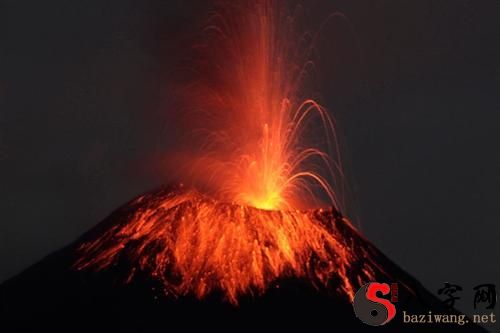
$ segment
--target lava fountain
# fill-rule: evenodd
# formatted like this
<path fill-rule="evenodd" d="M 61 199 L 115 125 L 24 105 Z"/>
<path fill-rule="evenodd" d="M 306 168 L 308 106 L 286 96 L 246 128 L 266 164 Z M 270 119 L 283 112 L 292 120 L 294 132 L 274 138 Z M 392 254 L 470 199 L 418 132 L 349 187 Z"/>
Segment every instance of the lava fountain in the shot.
<path fill-rule="evenodd" d="M 308 95 L 312 95 L 314 34 L 298 33 L 294 16 L 288 14 L 283 2 L 258 0 L 254 1 L 225 2 L 213 12 L 203 33 L 204 39 L 194 47 L 201 56 L 195 67 L 196 79 L 179 89 L 178 95 L 183 99 L 182 113 L 191 129 L 182 153 L 177 155 L 174 168 L 179 170 L 187 185 L 171 186 L 166 190 L 141 196 L 131 202 L 127 218 L 109 228 L 100 236 L 81 244 L 76 268 L 103 270 L 123 259 L 130 263 L 130 270 L 124 280 L 131 281 L 137 272 L 142 272 L 161 282 L 167 295 L 192 295 L 202 298 L 213 292 L 221 292 L 230 303 L 237 304 L 240 295 L 263 293 L 280 279 L 292 276 L 306 279 L 319 288 L 327 288 L 335 279 L 337 291 L 351 299 L 357 287 L 372 276 L 374 269 L 368 253 L 353 248 L 350 240 L 337 230 L 339 220 L 344 227 L 355 229 L 339 212 L 343 211 L 342 198 L 344 175 L 333 120 L 322 106 Z M 326 209 L 315 209 L 320 206 L 331 207 Z"/>

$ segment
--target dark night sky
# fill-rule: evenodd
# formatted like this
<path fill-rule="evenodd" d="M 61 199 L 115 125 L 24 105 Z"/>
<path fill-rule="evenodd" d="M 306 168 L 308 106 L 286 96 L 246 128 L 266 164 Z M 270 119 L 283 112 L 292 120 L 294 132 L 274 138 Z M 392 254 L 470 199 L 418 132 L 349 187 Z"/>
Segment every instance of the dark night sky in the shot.
<path fill-rule="evenodd" d="M 367 237 L 397 263 L 421 281 L 433 292 L 446 281 L 462 284 L 466 290 L 480 283 L 500 283 L 500 267 L 498 263 L 500 228 L 500 155 L 497 147 L 500 142 L 500 19 L 500 2 L 462 0 L 368 1 L 306 1 L 304 6 L 311 17 L 320 20 L 335 10 L 343 11 L 351 23 L 334 22 L 321 50 L 319 62 L 324 102 L 337 119 L 342 134 L 361 226 Z M 0 0 L 0 282 L 53 251 L 69 243 L 120 205 L 140 193 L 156 187 L 169 179 L 153 163 L 170 143 L 175 124 L 168 120 L 169 84 L 187 37 L 196 30 L 208 6 L 201 1 L 30 1 Z"/>

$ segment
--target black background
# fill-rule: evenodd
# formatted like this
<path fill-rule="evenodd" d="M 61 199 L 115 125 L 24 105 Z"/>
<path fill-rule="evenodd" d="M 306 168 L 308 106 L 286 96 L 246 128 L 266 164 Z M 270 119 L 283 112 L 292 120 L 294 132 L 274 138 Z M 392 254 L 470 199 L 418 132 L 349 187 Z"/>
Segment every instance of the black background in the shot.
<path fill-rule="evenodd" d="M 500 228 L 499 123 L 500 93 L 500 2 L 461 0 L 435 1 L 331 1 L 303 2 L 304 7 L 312 21 L 320 21 L 335 10 L 343 11 L 350 22 L 335 21 L 325 43 L 320 47 L 321 91 L 324 103 L 337 119 L 347 157 L 359 223 L 366 236 L 391 258 L 435 292 L 446 280 L 464 286 L 464 302 L 458 306 L 467 312 L 472 309 L 472 286 L 483 283 L 498 283 L 500 279 L 498 260 Z M 52 251 L 68 243 L 97 223 L 117 207 L 138 194 L 167 182 L 169 178 L 156 163 L 168 145 L 175 145 L 171 138 L 176 126 L 167 118 L 171 78 L 191 34 L 198 29 L 211 2 L 201 1 L 18 1 L 0 0 L 0 281 L 7 279 Z"/>

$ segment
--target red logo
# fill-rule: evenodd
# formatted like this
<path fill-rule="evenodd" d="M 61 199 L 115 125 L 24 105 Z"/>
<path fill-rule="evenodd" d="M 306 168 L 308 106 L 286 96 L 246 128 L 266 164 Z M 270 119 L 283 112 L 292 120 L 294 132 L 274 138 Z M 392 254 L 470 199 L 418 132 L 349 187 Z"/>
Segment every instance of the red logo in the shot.
<path fill-rule="evenodd" d="M 378 326 L 386 324 L 395 317 L 396 312 L 396 308 L 393 302 L 397 302 L 398 296 L 398 287 L 396 283 L 390 285 L 386 283 L 371 282 L 361 287 L 355 295 L 353 302 L 354 311 L 357 317 L 366 324 L 373 326 Z M 390 295 L 390 300 L 380 296 Z"/>

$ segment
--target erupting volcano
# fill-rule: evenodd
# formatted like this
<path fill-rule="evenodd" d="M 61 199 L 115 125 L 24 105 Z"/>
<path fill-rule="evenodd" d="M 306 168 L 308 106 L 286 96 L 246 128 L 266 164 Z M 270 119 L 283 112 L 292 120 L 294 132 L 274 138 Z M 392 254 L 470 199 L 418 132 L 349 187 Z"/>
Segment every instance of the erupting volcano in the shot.
<path fill-rule="evenodd" d="M 373 270 L 367 252 L 354 253 L 348 240 L 338 237 L 331 222 L 322 222 L 317 211 L 306 210 L 324 204 L 322 198 L 338 212 L 343 209 L 339 198 L 343 190 L 343 171 L 332 118 L 320 104 L 306 95 L 313 92 L 308 82 L 315 65 L 310 59 L 315 37 L 296 31 L 294 17 L 289 15 L 280 1 L 244 1 L 234 4 L 229 1 L 212 14 L 204 33 L 204 39 L 196 46 L 200 59 L 195 67 L 198 74 L 193 81 L 179 89 L 183 100 L 183 114 L 190 127 L 186 141 L 198 149 L 184 148 L 171 163 L 185 172 L 182 176 L 189 185 L 187 189 L 158 196 L 145 195 L 132 202 L 139 208 L 126 221 L 107 230 L 104 235 L 81 246 L 81 257 L 75 266 L 79 269 L 102 269 L 114 263 L 124 254 L 133 265 L 127 280 L 131 280 L 137 270 L 145 271 L 163 282 L 165 291 L 177 295 L 192 293 L 201 298 L 215 290 L 222 291 L 230 302 L 237 303 L 239 295 L 254 291 L 263 292 L 271 283 L 284 276 L 308 276 L 313 281 L 326 285 L 334 276 L 342 281 L 340 289 L 351 298 L 361 282 L 371 280 Z M 347 275 L 359 261 L 364 263 L 354 276 L 354 283 Z"/>

